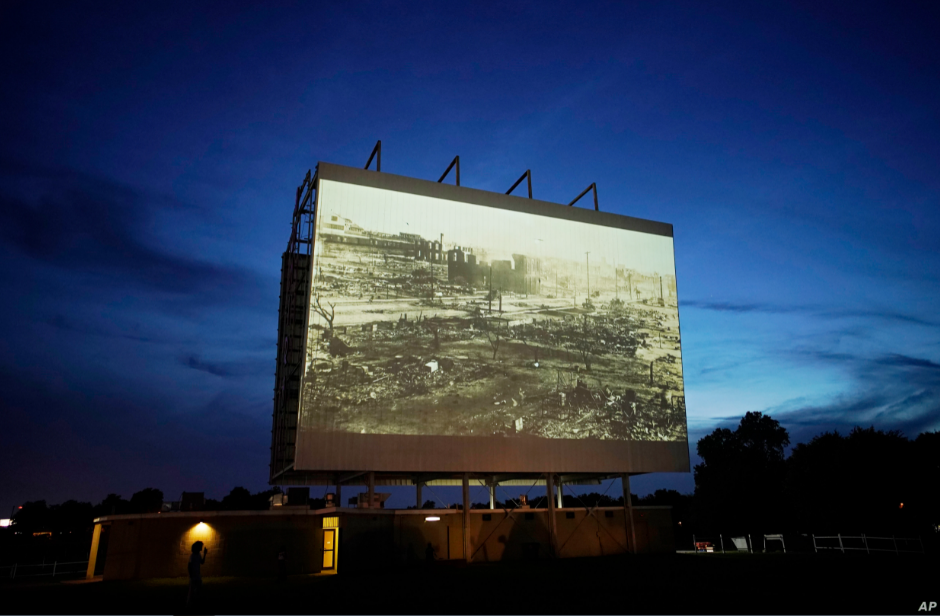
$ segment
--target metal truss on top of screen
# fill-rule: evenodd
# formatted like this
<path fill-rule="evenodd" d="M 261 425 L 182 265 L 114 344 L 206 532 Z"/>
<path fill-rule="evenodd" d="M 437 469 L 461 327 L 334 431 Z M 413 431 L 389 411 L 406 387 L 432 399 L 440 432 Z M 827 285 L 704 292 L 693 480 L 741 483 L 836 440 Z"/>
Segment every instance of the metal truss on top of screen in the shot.
<path fill-rule="evenodd" d="M 456 167 L 456 186 L 460 186 L 460 158 L 458 154 L 447 168 L 438 181 L 438 183 L 442 183 L 452 168 Z"/>
<path fill-rule="evenodd" d="M 596 183 L 593 183 L 589 186 L 572 201 L 567 205 L 572 206 L 586 194 L 593 189 L 594 203 L 594 207 L 595 211 L 599 211 Z"/>
<path fill-rule="evenodd" d="M 372 162 L 373 158 L 376 158 L 376 171 L 381 173 L 381 140 L 378 140 L 364 168 L 364 169 L 368 170 Z M 459 176 L 459 170 L 458 172 L 458 178 Z M 458 183 L 459 186 L 459 180 Z"/>
<path fill-rule="evenodd" d="M 528 198 L 531 199 L 533 198 L 532 187 L 531 174 L 531 170 L 527 170 L 512 186 L 506 193 L 507 195 L 511 194 L 514 189 L 521 183 L 523 179 L 527 179 L 528 189 Z"/>

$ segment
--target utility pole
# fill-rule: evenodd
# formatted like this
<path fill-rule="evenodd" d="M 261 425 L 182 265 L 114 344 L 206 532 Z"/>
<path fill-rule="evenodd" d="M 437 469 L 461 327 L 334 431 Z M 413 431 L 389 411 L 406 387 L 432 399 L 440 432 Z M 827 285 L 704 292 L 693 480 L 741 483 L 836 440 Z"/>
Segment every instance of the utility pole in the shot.
<path fill-rule="evenodd" d="M 590 251 L 585 252 L 586 256 L 587 264 L 587 301 L 589 302 L 591 301 L 590 282 L 589 258 Z"/>
<path fill-rule="evenodd" d="M 490 314 L 492 311 L 492 265 L 490 266 L 489 285 L 489 290 L 488 297 L 489 299 L 488 310 Z"/>

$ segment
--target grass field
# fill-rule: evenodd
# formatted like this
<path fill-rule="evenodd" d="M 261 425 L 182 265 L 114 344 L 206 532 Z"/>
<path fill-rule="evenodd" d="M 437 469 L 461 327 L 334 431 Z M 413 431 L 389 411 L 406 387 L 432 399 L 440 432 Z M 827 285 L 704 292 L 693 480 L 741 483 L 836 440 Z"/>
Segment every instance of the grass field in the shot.
<path fill-rule="evenodd" d="M 939 601 L 936 557 L 915 555 L 857 556 L 772 553 L 768 554 L 680 554 L 660 556 L 615 557 L 460 566 L 447 565 L 323 576 L 296 576 L 281 584 L 273 579 L 245 578 L 206 578 L 199 613 L 426 613 L 430 614 L 585 613 L 875 614 L 916 613 L 922 602 Z M 188 587 L 185 579 L 158 580 L 77 584 L 16 582 L 0 584 L 5 613 L 182 613 Z"/>

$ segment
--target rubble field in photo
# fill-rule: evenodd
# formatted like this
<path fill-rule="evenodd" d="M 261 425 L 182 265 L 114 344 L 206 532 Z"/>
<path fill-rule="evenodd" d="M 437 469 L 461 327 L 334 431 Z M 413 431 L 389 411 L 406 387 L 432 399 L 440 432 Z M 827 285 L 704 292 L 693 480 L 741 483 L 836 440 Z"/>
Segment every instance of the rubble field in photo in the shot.
<path fill-rule="evenodd" d="M 330 250 L 322 258 L 312 306 L 302 398 L 303 424 L 320 430 L 375 434 L 491 436 L 654 441 L 687 441 L 677 307 L 658 298 L 630 299 L 622 290 L 604 289 L 579 298 L 490 291 L 448 281 L 446 265 L 386 255 L 376 256 L 345 246 Z"/>

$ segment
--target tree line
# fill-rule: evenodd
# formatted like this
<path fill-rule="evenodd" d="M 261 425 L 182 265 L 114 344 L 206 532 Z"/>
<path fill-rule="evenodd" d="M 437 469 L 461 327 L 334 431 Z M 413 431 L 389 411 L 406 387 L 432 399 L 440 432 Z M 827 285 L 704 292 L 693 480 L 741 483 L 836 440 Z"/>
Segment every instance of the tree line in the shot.
<path fill-rule="evenodd" d="M 768 415 L 749 411 L 734 430 L 720 427 L 698 441 L 696 450 L 703 461 L 694 467 L 695 491 L 678 502 L 689 520 L 689 528 L 700 533 L 773 533 L 780 532 L 830 534 L 892 534 L 913 536 L 936 534 L 940 518 L 940 432 L 925 432 L 910 440 L 899 432 L 856 427 L 846 434 L 828 431 L 794 447 L 787 457 L 784 452 L 790 444 L 788 431 Z"/>

